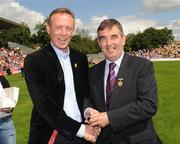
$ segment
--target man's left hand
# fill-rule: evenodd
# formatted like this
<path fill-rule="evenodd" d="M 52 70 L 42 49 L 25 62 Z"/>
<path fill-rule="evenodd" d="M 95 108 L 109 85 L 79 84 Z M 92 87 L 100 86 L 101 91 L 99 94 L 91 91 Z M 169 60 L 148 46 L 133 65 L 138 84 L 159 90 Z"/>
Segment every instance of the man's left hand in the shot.
<path fill-rule="evenodd" d="M 108 117 L 107 112 L 102 112 L 100 113 L 95 113 L 90 116 L 89 123 L 91 126 L 101 126 L 103 128 L 107 126 L 108 124 L 109 126 L 109 121 Z"/>

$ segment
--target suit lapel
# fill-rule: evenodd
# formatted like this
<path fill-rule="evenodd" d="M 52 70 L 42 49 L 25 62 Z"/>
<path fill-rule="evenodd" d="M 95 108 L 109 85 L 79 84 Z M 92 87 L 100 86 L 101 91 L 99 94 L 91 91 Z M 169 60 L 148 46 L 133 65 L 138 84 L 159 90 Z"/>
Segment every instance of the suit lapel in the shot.
<path fill-rule="evenodd" d="M 128 63 L 128 54 L 125 53 L 123 58 L 122 61 L 122 62 L 119 69 L 117 76 L 118 79 L 120 79 L 127 75 L 127 69 L 128 65 L 127 67 Z M 116 82 L 117 82 L 117 81 L 116 80 Z"/>
<path fill-rule="evenodd" d="M 129 55 L 125 53 L 120 66 L 117 76 L 116 81 L 115 83 L 113 92 L 111 101 L 111 105 L 115 104 L 117 99 L 119 99 L 116 97 L 120 97 L 118 96 L 122 95 L 122 93 L 124 85 L 126 85 L 126 80 L 129 72 L 128 71 L 128 61 Z"/>
<path fill-rule="evenodd" d="M 106 110 L 105 98 L 104 91 L 104 79 L 105 65 L 106 61 L 105 60 L 103 61 L 102 62 L 100 66 L 98 74 L 96 75 L 97 77 L 96 76 L 97 90 L 99 95 L 97 95 L 99 96 L 95 98 L 99 98 L 100 105 L 102 105 L 102 111 Z"/>
<path fill-rule="evenodd" d="M 65 86 L 64 75 L 64 73 L 62 67 L 58 58 L 54 50 L 50 44 L 48 45 L 50 46 L 46 47 L 45 53 L 46 51 L 46 55 L 45 57 L 49 60 L 48 65 L 50 65 L 50 67 L 48 67 L 52 70 L 50 71 L 53 71 L 53 76 L 57 77 L 57 79 L 56 79 L 58 82 L 59 90 L 61 90 L 61 91 L 57 93 L 57 98 L 59 99 L 60 105 L 61 106 L 63 107 L 64 103 Z"/>
<path fill-rule="evenodd" d="M 58 80 L 64 80 L 64 76 L 62 67 L 56 54 L 51 45 L 49 44 L 48 48 L 47 46 L 47 51 L 46 51 L 48 56 L 50 60 L 50 64 L 51 63 L 54 68 L 55 66 L 55 74 L 59 75 L 58 76 Z"/>

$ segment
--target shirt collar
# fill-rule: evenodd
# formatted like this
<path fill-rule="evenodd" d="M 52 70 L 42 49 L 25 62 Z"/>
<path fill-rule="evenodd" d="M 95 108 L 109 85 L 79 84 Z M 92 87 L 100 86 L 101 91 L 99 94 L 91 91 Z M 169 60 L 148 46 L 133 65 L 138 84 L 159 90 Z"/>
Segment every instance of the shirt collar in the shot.
<path fill-rule="evenodd" d="M 67 53 L 65 53 L 60 49 L 55 46 L 51 43 L 50 43 L 58 57 L 68 57 L 70 53 L 69 47 L 68 46 L 67 50 L 68 48 Z"/>
<path fill-rule="evenodd" d="M 120 67 L 124 54 L 124 50 L 122 54 L 116 61 L 113 62 L 114 63 L 119 67 Z M 109 65 L 109 63 L 112 63 L 112 61 L 110 61 L 106 59 L 106 64 Z"/>

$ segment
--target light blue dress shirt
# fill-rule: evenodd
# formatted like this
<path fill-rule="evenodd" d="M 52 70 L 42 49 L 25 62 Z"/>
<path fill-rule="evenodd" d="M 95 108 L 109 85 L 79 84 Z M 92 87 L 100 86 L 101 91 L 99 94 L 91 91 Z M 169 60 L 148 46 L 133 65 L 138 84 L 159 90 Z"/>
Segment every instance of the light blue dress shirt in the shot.
<path fill-rule="evenodd" d="M 65 53 L 61 50 L 57 48 L 51 43 L 52 46 L 60 62 L 64 73 L 65 87 L 64 108 L 63 106 L 63 108 L 67 115 L 73 119 L 79 122 L 82 122 L 82 119 L 80 111 L 77 103 L 75 91 L 74 86 L 74 81 L 73 74 L 72 70 L 71 63 L 69 55 L 70 52 L 69 47 L 67 53 Z M 76 135 L 79 137 L 83 138 L 85 131 L 85 125 L 82 124 L 79 130 Z"/>

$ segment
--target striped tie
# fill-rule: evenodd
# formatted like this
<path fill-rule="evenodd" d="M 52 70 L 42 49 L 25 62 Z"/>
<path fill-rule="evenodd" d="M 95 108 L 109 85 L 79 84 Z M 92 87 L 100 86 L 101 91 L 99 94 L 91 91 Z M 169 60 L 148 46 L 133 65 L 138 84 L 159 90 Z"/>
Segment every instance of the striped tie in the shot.
<path fill-rule="evenodd" d="M 114 69 L 116 65 L 115 63 L 110 63 L 109 66 L 109 73 L 107 78 L 106 89 L 106 104 L 108 109 L 109 109 L 109 105 L 112 94 L 113 88 L 116 78 L 115 70 Z"/>

